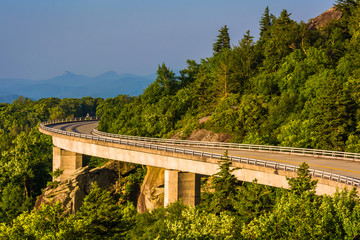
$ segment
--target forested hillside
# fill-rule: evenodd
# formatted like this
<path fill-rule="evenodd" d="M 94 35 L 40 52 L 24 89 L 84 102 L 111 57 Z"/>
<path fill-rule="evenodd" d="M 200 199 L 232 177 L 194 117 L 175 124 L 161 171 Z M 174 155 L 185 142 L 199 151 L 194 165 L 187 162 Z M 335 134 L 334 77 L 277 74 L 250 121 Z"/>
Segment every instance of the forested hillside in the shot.
<path fill-rule="evenodd" d="M 52 180 L 51 174 L 52 170 L 52 146 L 51 137 L 40 133 L 38 129 L 40 122 L 50 119 L 57 119 L 69 117 L 77 117 L 84 116 L 88 113 L 94 115 L 97 106 L 102 99 L 85 98 L 79 99 L 63 99 L 51 98 L 35 101 L 25 98 L 20 97 L 11 104 L 1 104 L 0 107 L 0 222 L 9 222 L 23 211 L 32 209 L 37 196 L 41 194 L 42 188 L 46 187 L 47 182 Z"/>
<path fill-rule="evenodd" d="M 198 63 L 192 60 L 187 60 L 188 67 L 180 72 L 180 76 L 176 76 L 164 63 L 159 66 L 156 80 L 138 97 L 131 98 L 124 96 L 106 100 L 100 105 L 98 112 L 102 117 L 100 124 L 100 130 L 123 134 L 162 137 L 168 137 L 180 131 L 186 138 L 195 128 L 202 128 L 229 133 L 234 142 L 288 146 L 360 152 L 358 123 L 360 116 L 359 82 L 360 73 L 359 68 L 360 64 L 359 27 L 360 13 L 356 1 L 340 1 L 339 9 L 343 12 L 341 20 L 334 19 L 324 26 L 316 28 L 310 27 L 305 22 L 297 23 L 291 19 L 291 14 L 285 10 L 277 17 L 273 16 L 267 8 L 261 18 L 260 25 L 260 37 L 256 42 L 248 31 L 240 42 L 231 44 L 227 26 L 222 27 L 213 46 L 213 57 L 203 59 Z M 203 125 L 198 124 L 198 119 L 211 115 L 210 119 Z"/>
<path fill-rule="evenodd" d="M 156 80 L 138 97 L 121 96 L 104 100 L 88 98 L 76 99 L 43 99 L 36 101 L 20 98 L 13 103 L 0 105 L 0 239 L 357 239 L 360 235 L 360 200 L 357 190 L 344 190 L 332 196 L 316 196 L 314 190 L 318 182 L 310 180 L 307 163 L 302 164 L 295 179 L 288 179 L 290 190 L 278 189 L 258 184 L 238 182 L 232 173 L 230 160 L 223 159 L 216 175 L 202 181 L 201 204 L 196 207 L 185 206 L 177 203 L 142 214 L 137 213 L 132 202 L 120 201 L 118 197 L 94 184 L 77 214 L 67 214 L 60 204 L 45 206 L 37 210 L 31 210 L 36 197 L 51 178 L 51 138 L 39 133 L 38 126 L 40 121 L 71 116 L 83 116 L 88 113 L 101 115 L 100 130 L 117 133 L 142 136 L 169 137 L 175 135 L 185 138 L 195 130 L 202 128 L 231 135 L 234 142 L 316 148 L 360 152 L 360 32 L 360 2 L 356 0 L 338 0 L 336 11 L 340 11 L 341 18 L 333 20 L 324 25 L 310 25 L 293 21 L 290 14 L 285 10 L 278 16 L 273 16 L 267 7 L 260 21 L 260 37 L 256 42 L 248 31 L 240 42 L 231 44 L 227 26 L 221 28 L 213 46 L 213 56 L 199 61 L 187 60 L 187 68 L 181 70 L 179 77 L 163 63 L 158 68 Z M 209 116 L 209 120 L 200 124 L 199 119 Z"/>

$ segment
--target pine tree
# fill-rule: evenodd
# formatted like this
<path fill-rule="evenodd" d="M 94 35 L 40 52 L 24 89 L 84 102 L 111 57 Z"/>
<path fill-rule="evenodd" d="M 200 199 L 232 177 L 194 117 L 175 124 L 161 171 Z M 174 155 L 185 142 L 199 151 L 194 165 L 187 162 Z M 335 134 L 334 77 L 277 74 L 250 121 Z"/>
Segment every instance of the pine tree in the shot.
<path fill-rule="evenodd" d="M 314 193 L 315 193 L 316 186 L 318 181 L 316 180 L 311 180 L 311 176 L 309 174 L 309 165 L 305 162 L 303 162 L 300 166 L 297 172 L 297 178 L 287 178 L 288 184 L 290 185 L 290 189 L 295 192 L 295 193 L 300 195 L 308 191 Z"/>
<path fill-rule="evenodd" d="M 359 5 L 359 0 L 337 0 L 335 5 L 337 8 L 338 9 L 343 12 L 344 15 L 346 16 L 350 15 L 353 9 Z"/>
<path fill-rule="evenodd" d="M 231 48 L 230 43 L 230 39 L 228 31 L 229 30 L 226 24 L 225 26 L 221 27 L 219 31 L 219 36 L 218 34 L 216 42 L 213 45 L 213 50 L 214 54 L 220 53 L 221 52 L 225 49 L 229 49 Z"/>
<path fill-rule="evenodd" d="M 79 236 L 74 236 L 75 238 L 79 237 L 87 239 L 103 239 L 112 236 L 119 236 L 129 228 L 128 223 L 123 219 L 122 206 L 117 204 L 115 200 L 108 191 L 101 189 L 95 181 L 91 187 L 92 187 L 91 191 L 85 198 L 79 212 L 77 212 L 75 222 L 76 227 L 78 231 Z"/>
<path fill-rule="evenodd" d="M 228 157 L 228 152 L 226 151 L 223 158 L 219 162 L 220 164 L 219 168 L 219 172 L 214 175 L 212 182 L 212 186 L 214 193 L 210 205 L 211 210 L 215 213 L 219 213 L 225 211 L 234 211 L 233 201 L 235 197 L 237 190 L 238 179 L 231 173 L 237 169 L 231 168 L 232 161 Z"/>
<path fill-rule="evenodd" d="M 269 35 L 268 32 L 268 31 L 272 24 L 271 16 L 269 11 L 269 7 L 267 6 L 264 12 L 264 13 L 261 18 L 260 23 L 260 38 L 264 38 Z"/>
<path fill-rule="evenodd" d="M 166 63 L 161 63 L 163 64 L 158 66 L 156 82 L 158 82 L 163 89 L 164 93 L 167 94 L 172 94 L 176 91 L 177 85 L 177 83 L 174 72 L 168 68 L 165 64 Z"/>
<path fill-rule="evenodd" d="M 280 17 L 277 19 L 277 23 L 283 25 L 291 24 L 293 22 L 290 18 L 291 13 L 287 13 L 289 12 L 285 9 L 282 9 L 284 10 L 280 13 Z"/>
<path fill-rule="evenodd" d="M 299 30 L 299 25 L 294 21 L 289 18 L 291 14 L 284 10 L 281 13 L 279 18 L 272 20 L 272 25 L 268 31 L 269 37 L 262 40 L 263 48 L 262 54 L 263 53 L 265 58 L 263 62 L 264 68 L 271 72 L 273 72 L 277 70 L 284 58 L 300 45 L 301 41 L 301 36 Z"/>

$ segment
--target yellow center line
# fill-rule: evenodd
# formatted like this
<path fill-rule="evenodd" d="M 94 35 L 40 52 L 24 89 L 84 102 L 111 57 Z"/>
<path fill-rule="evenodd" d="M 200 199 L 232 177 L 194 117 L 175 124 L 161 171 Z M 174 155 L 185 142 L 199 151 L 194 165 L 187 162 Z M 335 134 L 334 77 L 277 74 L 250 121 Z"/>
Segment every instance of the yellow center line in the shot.
<path fill-rule="evenodd" d="M 234 155 L 236 156 L 248 158 L 252 158 L 262 160 L 274 161 L 281 162 L 289 163 L 299 165 L 299 162 L 296 162 L 284 160 L 272 159 L 257 157 L 250 156 L 246 156 Z M 339 168 L 325 166 L 313 164 L 307 164 L 310 166 L 325 168 L 329 169 L 342 171 L 354 173 L 360 174 L 360 172 L 356 171 L 343 169 Z"/>
<path fill-rule="evenodd" d="M 275 159 L 265 158 L 250 156 L 246 156 L 237 154 L 229 154 L 229 155 L 242 157 L 246 158 L 250 158 L 254 159 L 270 161 L 281 162 L 293 164 L 298 165 L 301 163 L 297 162 L 296 162 L 284 160 Z M 313 164 L 308 164 L 309 166 L 318 167 L 335 170 L 349 172 L 353 173 L 360 174 L 360 172 L 358 171 L 349 170 L 345 169 L 338 168 L 325 166 Z M 209 151 L 214 153 L 218 153 L 219 152 L 213 151 L 212 152 L 209 148 Z M 191 147 L 190 149 L 192 149 Z"/>

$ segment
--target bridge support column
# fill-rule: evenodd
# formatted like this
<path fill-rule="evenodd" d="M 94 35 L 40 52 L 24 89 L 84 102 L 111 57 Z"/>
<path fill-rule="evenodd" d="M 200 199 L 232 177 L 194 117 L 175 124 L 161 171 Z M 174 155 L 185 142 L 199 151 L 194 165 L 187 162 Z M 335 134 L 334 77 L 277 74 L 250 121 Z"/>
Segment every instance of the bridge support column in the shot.
<path fill-rule="evenodd" d="M 200 203 L 200 185 L 201 175 L 193 173 L 181 172 L 174 170 L 165 170 L 165 181 L 164 186 L 165 190 L 164 199 L 164 207 L 171 203 L 177 201 L 181 199 L 182 203 L 186 205 L 190 205 L 195 206 Z"/>
<path fill-rule="evenodd" d="M 78 169 L 82 167 L 82 154 L 65 150 L 57 147 L 53 147 L 53 171 L 55 171 L 58 169 L 63 170 L 63 173 L 57 178 L 53 178 L 53 180 L 63 181 L 67 179 L 70 175 Z"/>

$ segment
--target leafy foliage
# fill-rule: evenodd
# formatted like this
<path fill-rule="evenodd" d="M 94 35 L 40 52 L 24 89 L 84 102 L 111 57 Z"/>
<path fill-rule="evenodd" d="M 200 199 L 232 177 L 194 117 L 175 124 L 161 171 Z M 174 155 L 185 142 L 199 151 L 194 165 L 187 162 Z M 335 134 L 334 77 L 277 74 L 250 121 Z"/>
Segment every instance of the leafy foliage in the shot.
<path fill-rule="evenodd" d="M 8 222 L 24 211 L 29 210 L 33 207 L 36 197 L 41 194 L 41 189 L 45 187 L 47 182 L 51 180 L 52 164 L 52 148 L 51 137 L 44 135 L 39 132 L 39 123 L 51 119 L 61 117 L 77 117 L 86 115 L 87 113 L 95 115 L 96 108 L 101 99 L 86 98 L 78 99 L 58 99 L 54 98 L 42 99 L 35 101 L 26 98 L 20 97 L 11 104 L 3 105 L 0 109 L 0 222 Z"/>
<path fill-rule="evenodd" d="M 138 214 L 132 204 L 119 205 L 110 193 L 99 188 L 95 183 L 90 193 L 86 198 L 79 212 L 74 215 L 66 214 L 59 203 L 52 206 L 44 205 L 40 209 L 22 213 L 9 224 L 0 224 L 0 239 L 63 239 L 67 238 L 76 239 L 193 239 L 265 239 L 271 238 L 282 239 L 297 238 L 310 239 L 353 239 L 360 236 L 360 225 L 358 219 L 360 215 L 360 200 L 356 189 L 350 191 L 346 189 L 331 196 L 315 196 L 309 192 L 313 186 L 300 188 L 306 190 L 302 192 L 294 191 L 294 186 L 309 186 L 309 179 L 304 177 L 307 167 L 304 163 L 296 179 L 297 185 L 289 183 L 293 189 L 289 191 L 276 189 L 260 185 L 255 182 L 236 186 L 233 194 L 228 196 L 233 206 L 232 211 L 224 211 L 216 213 L 210 211 L 204 206 L 195 207 L 185 206 L 178 202 L 171 204 L 166 208 L 159 208 L 143 214 Z M 226 162 L 221 172 L 228 172 L 217 178 L 225 182 L 229 180 L 230 169 L 226 170 Z"/>
<path fill-rule="evenodd" d="M 110 239 L 116 239 L 123 238 L 126 231 L 131 227 L 136 211 L 133 205 L 129 204 L 125 206 L 118 205 L 108 191 L 100 189 L 96 183 L 92 185 L 92 189 L 85 199 L 80 211 L 75 215 L 66 214 L 59 203 L 52 206 L 48 205 L 44 205 L 39 209 L 29 213 L 25 212 L 11 222 L 11 226 L 4 224 L 0 225 L 0 238 L 3 239 Z"/>

